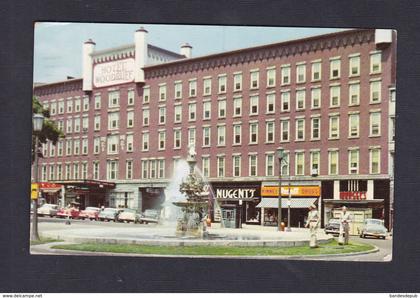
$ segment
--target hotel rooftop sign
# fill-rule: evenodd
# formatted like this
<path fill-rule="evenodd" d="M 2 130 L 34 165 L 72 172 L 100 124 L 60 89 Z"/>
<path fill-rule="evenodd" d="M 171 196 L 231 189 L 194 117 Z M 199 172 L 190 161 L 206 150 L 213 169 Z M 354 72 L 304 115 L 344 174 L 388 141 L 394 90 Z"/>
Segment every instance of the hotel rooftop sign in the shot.
<path fill-rule="evenodd" d="M 104 63 L 96 64 L 94 68 L 93 75 L 93 82 L 96 88 L 102 87 L 121 84 L 132 82 L 134 81 L 134 60 L 135 59 L 131 58 L 126 59 Z"/>

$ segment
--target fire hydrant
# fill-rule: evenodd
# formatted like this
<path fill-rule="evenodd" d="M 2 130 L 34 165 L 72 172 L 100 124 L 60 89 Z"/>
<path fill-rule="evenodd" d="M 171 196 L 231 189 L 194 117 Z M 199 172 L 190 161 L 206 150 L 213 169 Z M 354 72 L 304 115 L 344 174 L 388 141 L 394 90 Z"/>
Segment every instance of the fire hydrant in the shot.
<path fill-rule="evenodd" d="M 208 218 L 206 220 L 207 227 L 211 227 L 211 220 L 212 219 Z"/>
<path fill-rule="evenodd" d="M 281 222 L 280 226 L 280 230 L 283 231 L 285 230 L 285 223 L 283 222 Z"/>

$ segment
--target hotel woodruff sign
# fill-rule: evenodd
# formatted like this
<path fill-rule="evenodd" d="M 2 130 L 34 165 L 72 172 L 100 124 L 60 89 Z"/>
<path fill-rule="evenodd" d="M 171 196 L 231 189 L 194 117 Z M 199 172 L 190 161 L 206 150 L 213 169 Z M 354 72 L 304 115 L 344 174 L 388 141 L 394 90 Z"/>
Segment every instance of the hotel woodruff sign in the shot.
<path fill-rule="evenodd" d="M 101 87 L 120 84 L 132 82 L 134 79 L 134 61 L 133 57 L 128 59 L 125 59 L 111 62 L 103 63 L 95 65 L 94 69 L 93 78 L 93 82 L 96 87 Z"/>
<path fill-rule="evenodd" d="M 260 198 L 260 184 L 250 184 L 228 183 L 226 184 L 213 184 L 212 186 L 216 199 L 223 201 L 237 201 L 241 200 L 246 201 L 251 201 Z"/>
<path fill-rule="evenodd" d="M 318 186 L 291 186 L 290 189 L 290 195 L 293 197 L 319 197 L 320 195 L 320 187 Z M 261 190 L 261 196 L 264 197 L 278 197 L 279 193 L 279 187 L 277 186 L 263 186 Z M 287 186 L 282 186 L 281 189 L 281 195 L 284 196 L 288 196 L 289 194 L 289 187 Z"/>

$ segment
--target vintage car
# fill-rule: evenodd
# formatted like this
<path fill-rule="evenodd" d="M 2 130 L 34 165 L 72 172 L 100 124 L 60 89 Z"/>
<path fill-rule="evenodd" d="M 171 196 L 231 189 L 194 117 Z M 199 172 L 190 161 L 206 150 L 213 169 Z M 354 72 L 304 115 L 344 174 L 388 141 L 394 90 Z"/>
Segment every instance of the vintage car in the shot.
<path fill-rule="evenodd" d="M 386 239 L 387 234 L 387 230 L 384 224 L 383 220 L 377 219 L 366 219 L 360 235 L 361 238 L 366 238 L 364 237 L 369 236 L 379 238 Z"/>
<path fill-rule="evenodd" d="M 325 226 L 324 230 L 326 234 L 328 234 L 339 235 L 340 225 L 340 220 L 337 218 L 331 218 Z"/>
<path fill-rule="evenodd" d="M 45 204 L 43 205 L 37 209 L 37 214 L 40 216 L 48 216 L 52 217 L 56 216 L 56 215 L 58 211 L 58 205 L 54 204 Z"/>
<path fill-rule="evenodd" d="M 136 212 L 136 210 L 132 209 L 125 209 L 120 213 L 119 214 L 117 220 L 120 222 L 132 222 L 136 223 L 140 222 L 141 218 L 141 215 Z"/>
<path fill-rule="evenodd" d="M 79 217 L 80 212 L 78 208 L 71 207 L 69 208 L 60 208 L 57 213 L 56 216 L 59 218 L 65 218 L 78 219 Z"/>
<path fill-rule="evenodd" d="M 101 221 L 112 221 L 116 222 L 118 218 L 118 216 L 121 211 L 121 210 L 114 208 L 106 208 L 102 210 L 101 210 L 98 215 L 98 219 Z"/>
<path fill-rule="evenodd" d="M 79 218 L 83 219 L 98 220 L 98 216 L 100 211 L 100 208 L 96 207 L 86 207 L 86 209 L 81 211 L 79 215 Z"/>
<path fill-rule="evenodd" d="M 151 209 L 147 209 L 141 216 L 139 222 L 142 223 L 148 224 L 149 223 L 158 223 L 160 215 L 160 211 L 159 210 Z"/>

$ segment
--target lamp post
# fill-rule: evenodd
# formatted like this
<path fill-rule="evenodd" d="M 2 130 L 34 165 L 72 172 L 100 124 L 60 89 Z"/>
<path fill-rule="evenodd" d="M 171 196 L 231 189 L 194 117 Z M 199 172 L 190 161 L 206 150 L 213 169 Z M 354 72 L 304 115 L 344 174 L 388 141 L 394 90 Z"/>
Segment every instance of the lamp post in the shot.
<path fill-rule="evenodd" d="M 277 155 L 279 163 L 279 182 L 278 189 L 279 187 L 278 194 L 278 231 L 281 231 L 281 216 L 282 212 L 281 197 L 281 172 L 282 162 L 284 158 L 284 149 L 280 147 L 280 148 L 277 149 Z"/>
<path fill-rule="evenodd" d="M 291 207 L 291 183 L 290 178 L 291 178 L 289 175 L 288 190 L 288 203 L 287 201 L 288 209 L 288 215 L 287 226 L 286 231 L 290 232 L 291 230 L 290 223 L 291 215 L 290 217 Z"/>
<path fill-rule="evenodd" d="M 38 153 L 39 133 L 42 129 L 43 125 L 44 117 L 42 114 L 33 114 L 33 132 L 35 136 L 34 155 L 34 182 L 37 183 L 39 182 L 38 159 Z M 38 226 L 38 222 L 37 209 L 38 205 L 39 189 L 37 195 L 33 202 L 33 208 L 32 227 L 30 241 L 39 241 Z"/>

